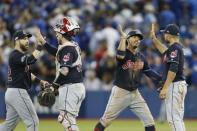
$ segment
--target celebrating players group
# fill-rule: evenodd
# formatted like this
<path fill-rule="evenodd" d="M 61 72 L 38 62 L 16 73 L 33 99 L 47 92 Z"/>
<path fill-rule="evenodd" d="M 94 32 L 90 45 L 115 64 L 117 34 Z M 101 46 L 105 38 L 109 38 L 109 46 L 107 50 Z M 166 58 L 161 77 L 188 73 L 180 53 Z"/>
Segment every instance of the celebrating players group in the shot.
<path fill-rule="evenodd" d="M 28 131 L 38 131 L 39 120 L 35 109 L 29 95 L 28 95 L 27 90 L 31 88 L 31 81 L 38 81 L 42 86 L 42 93 L 39 95 L 41 103 L 45 103 L 45 105 L 51 105 L 54 101 L 52 98 L 59 94 L 59 106 L 58 104 L 59 111 L 58 122 L 61 123 L 65 131 L 79 131 L 76 120 L 81 104 L 85 97 L 85 88 L 83 83 L 82 66 L 82 62 L 80 54 L 80 48 L 77 43 L 73 40 L 73 36 L 78 34 L 80 27 L 76 21 L 70 17 L 64 17 L 59 19 L 53 27 L 54 32 L 58 41 L 58 47 L 56 48 L 46 41 L 39 30 L 40 29 L 35 29 L 35 36 L 37 40 L 36 48 L 31 55 L 26 53 L 29 47 L 29 38 L 33 35 L 21 30 L 16 31 L 14 35 L 14 49 L 9 56 L 8 79 L 8 87 L 5 94 L 5 100 L 7 113 L 5 122 L 0 125 L 0 131 L 13 131 L 20 120 L 24 122 Z M 129 108 L 132 112 L 136 114 L 143 123 L 145 131 L 156 131 L 154 120 L 146 102 L 138 90 L 140 83 L 141 76 L 144 74 L 151 78 L 156 84 L 160 99 L 165 100 L 167 120 L 172 131 L 186 131 L 183 120 L 184 110 L 184 101 L 187 90 L 187 86 L 183 72 L 184 59 L 183 48 L 179 40 L 180 34 L 178 25 L 172 24 L 167 25 L 165 29 L 161 31 L 168 46 L 165 46 L 157 37 L 155 33 L 155 25 L 152 24 L 150 36 L 155 47 L 161 54 L 165 68 L 162 77 L 150 67 L 144 55 L 140 52 L 139 47 L 141 40 L 143 40 L 143 35 L 140 31 L 136 29 L 126 33 L 123 30 L 121 26 L 119 26 L 119 31 L 121 36 L 119 45 L 117 49 L 116 58 L 117 64 L 113 87 L 104 114 L 96 125 L 93 131 L 104 131 L 111 123 L 125 108 Z M 51 55 L 55 57 L 56 67 L 56 76 L 53 83 L 41 80 L 31 72 L 31 65 L 35 63 L 40 56 L 40 54 L 43 49 L 47 50 Z"/>

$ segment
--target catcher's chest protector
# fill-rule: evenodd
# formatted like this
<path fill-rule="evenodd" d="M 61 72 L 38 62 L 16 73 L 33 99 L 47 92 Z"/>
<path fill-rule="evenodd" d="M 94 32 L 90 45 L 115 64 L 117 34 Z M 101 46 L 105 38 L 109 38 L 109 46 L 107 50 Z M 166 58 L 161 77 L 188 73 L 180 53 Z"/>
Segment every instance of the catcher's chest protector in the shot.
<path fill-rule="evenodd" d="M 63 45 L 59 45 L 58 50 L 56 56 L 56 75 L 55 82 L 61 85 L 65 84 L 74 83 L 79 83 L 83 81 L 82 70 L 82 63 L 80 53 L 80 48 L 77 44 L 69 42 Z M 60 73 L 60 68 L 63 67 L 68 67 L 69 69 L 68 75 L 64 76 Z"/>

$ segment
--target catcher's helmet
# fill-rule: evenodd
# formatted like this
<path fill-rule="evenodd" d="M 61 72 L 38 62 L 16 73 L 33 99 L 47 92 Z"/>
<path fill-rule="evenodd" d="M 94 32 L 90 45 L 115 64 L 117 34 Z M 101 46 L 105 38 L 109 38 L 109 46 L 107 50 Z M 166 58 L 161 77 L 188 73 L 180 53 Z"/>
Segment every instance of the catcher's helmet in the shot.
<path fill-rule="evenodd" d="M 140 30 L 134 30 L 130 31 L 127 35 L 127 39 L 130 37 L 135 36 L 139 36 L 140 40 L 144 39 L 143 38 L 143 35 Z"/>
<path fill-rule="evenodd" d="M 68 17 L 65 17 L 58 19 L 56 25 L 53 27 L 54 31 L 58 32 L 62 34 L 64 34 L 75 35 L 75 31 L 73 30 L 78 29 L 80 29 L 80 27 L 76 20 L 72 19 L 74 18 Z"/>

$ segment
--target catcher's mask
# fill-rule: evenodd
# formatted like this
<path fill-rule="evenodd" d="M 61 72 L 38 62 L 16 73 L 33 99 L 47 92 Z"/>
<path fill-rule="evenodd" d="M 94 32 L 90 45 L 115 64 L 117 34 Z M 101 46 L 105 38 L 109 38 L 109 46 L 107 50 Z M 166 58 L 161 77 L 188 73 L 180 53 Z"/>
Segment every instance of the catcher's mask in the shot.
<path fill-rule="evenodd" d="M 64 17 L 59 19 L 58 19 L 55 26 L 53 26 L 53 30 L 57 32 L 58 32 L 63 35 L 74 36 L 79 32 L 80 27 L 76 20 L 72 19 L 74 18 L 68 17 Z"/>

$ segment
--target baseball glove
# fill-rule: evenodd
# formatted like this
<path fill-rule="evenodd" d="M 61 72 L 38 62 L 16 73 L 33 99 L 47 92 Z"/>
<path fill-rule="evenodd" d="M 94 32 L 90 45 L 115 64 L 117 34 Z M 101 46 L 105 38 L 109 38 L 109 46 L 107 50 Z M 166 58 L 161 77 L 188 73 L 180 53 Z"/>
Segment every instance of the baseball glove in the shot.
<path fill-rule="evenodd" d="M 59 94 L 58 90 L 59 86 L 58 84 L 52 83 L 53 84 L 49 83 L 41 83 L 41 90 L 44 90 L 49 88 L 54 92 L 55 96 L 58 96 Z"/>
<path fill-rule="evenodd" d="M 38 101 L 40 105 L 45 106 L 51 107 L 55 102 L 56 98 L 56 96 L 53 88 L 45 88 L 45 89 L 40 91 L 38 95 Z"/>

